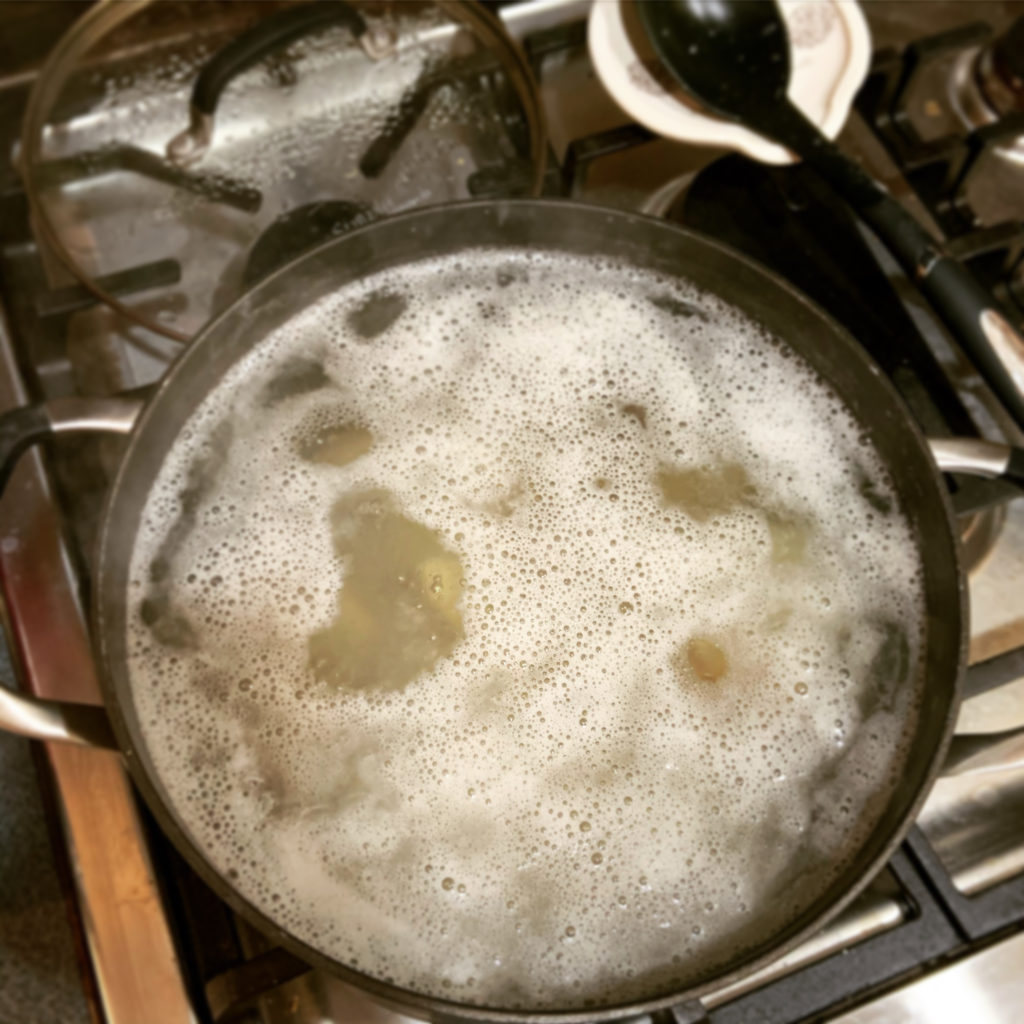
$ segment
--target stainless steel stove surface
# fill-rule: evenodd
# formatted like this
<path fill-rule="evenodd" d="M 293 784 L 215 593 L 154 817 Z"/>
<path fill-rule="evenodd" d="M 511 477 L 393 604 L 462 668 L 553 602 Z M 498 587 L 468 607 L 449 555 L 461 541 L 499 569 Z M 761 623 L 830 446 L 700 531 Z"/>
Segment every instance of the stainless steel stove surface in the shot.
<path fill-rule="evenodd" d="M 586 0 L 522 0 L 499 8 L 508 30 L 522 42 L 539 81 L 554 155 L 545 191 L 668 216 L 720 237 L 779 270 L 835 314 L 882 364 L 926 429 L 1017 441 L 1021 435 L 883 252 L 803 169 L 768 170 L 724 153 L 655 139 L 618 110 L 593 74 L 585 44 Z M 909 839 L 869 889 L 819 936 L 743 982 L 658 1018 L 665 1021 L 938 1021 L 970 1019 L 1001 1024 L 1020 1020 L 1024 971 L 1024 744 L 1007 744 L 983 771 L 939 781 Z M 46 744 L 44 778 L 70 866 L 95 1019 L 127 1024 L 191 1021 L 394 1023 L 407 1019 L 275 947 L 216 900 L 159 835 L 137 803 L 116 754 Z M 984 89 L 992 39 L 1024 13 L 1024 3 L 928 3 L 896 0 L 864 4 L 878 52 L 841 142 L 894 192 L 951 239 L 962 259 L 1024 320 L 1023 124 L 1005 90 Z M 40 695 L 99 702 L 83 612 L 90 546 L 104 489 L 119 455 L 117 444 L 87 442 L 24 457 L 0 506 L 0 570 L 8 612 L 8 633 L 22 686 Z M 9 167 L 0 176 L 0 408 L 41 397 L 113 393 L 157 380 L 181 344 L 131 323 L 100 304 L 53 260 L 32 230 L 19 177 Z M 963 485 L 956 494 L 970 574 L 972 696 L 961 709 L 961 730 L 996 731 L 1024 724 L 1024 501 L 997 487 Z M 87 219 L 72 223 L 79 248 L 96 254 L 95 273 L 127 272 L 145 262 L 140 304 L 161 322 L 189 331 L 245 282 L 244 260 L 221 252 L 221 292 L 211 288 L 201 245 L 175 248 L 181 274 L 159 268 L 162 252 L 138 247 L 131 228 L 109 228 L 121 211 L 153 200 L 152 184 L 117 169 L 105 176 L 102 194 L 64 180 L 66 210 L 117 201 L 95 236 Z M 53 21 L 79 13 L 78 4 L 0 6 L 14 71 L 0 79 L 0 138 L 12 158 L 34 67 L 13 63 L 56 42 Z M 427 200 L 464 197 L 462 178 L 448 176 L 427 196 L 406 180 L 370 197 L 382 214 Z M 114 138 L 118 106 L 67 113 L 59 144 Z M 169 93 L 145 98 L 151 108 L 186 109 L 189 76 L 156 71 Z M 266 136 L 281 143 L 287 104 L 266 115 Z M 231 221 L 231 232 L 250 247 L 259 232 Z M 301 186 L 301 173 L 277 182 L 280 196 Z M 481 152 L 462 140 L 453 166 Z M 167 133 L 155 113 L 151 151 Z M 331 53 L 315 52 L 318 70 Z"/>

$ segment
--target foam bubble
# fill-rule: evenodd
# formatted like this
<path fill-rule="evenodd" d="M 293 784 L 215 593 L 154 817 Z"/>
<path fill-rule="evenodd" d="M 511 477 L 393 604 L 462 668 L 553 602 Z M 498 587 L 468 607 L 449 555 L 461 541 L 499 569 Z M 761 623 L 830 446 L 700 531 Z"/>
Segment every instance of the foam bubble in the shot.
<path fill-rule="evenodd" d="M 151 759 L 200 849 L 249 901 L 323 953 L 405 988 L 480 1005 L 540 1009 L 617 1002 L 692 982 L 789 921 L 818 897 L 879 819 L 914 726 L 923 624 L 919 558 L 888 478 L 834 394 L 782 346 L 725 304 L 683 283 L 574 257 L 482 251 L 378 275 L 321 301 L 254 348 L 196 411 L 150 493 L 131 566 L 129 645 L 133 690 Z"/>

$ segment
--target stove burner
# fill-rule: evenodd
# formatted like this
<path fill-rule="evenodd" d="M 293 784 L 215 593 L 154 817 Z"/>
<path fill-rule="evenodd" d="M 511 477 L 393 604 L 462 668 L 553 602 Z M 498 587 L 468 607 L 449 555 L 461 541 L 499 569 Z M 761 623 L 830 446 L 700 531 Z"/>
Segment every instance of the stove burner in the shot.
<path fill-rule="evenodd" d="M 301 206 L 287 212 L 276 219 L 259 237 L 250 251 L 243 276 L 244 286 L 249 287 L 301 254 L 321 243 L 375 220 L 376 216 L 368 206 L 362 203 L 343 200 L 328 200 Z"/>

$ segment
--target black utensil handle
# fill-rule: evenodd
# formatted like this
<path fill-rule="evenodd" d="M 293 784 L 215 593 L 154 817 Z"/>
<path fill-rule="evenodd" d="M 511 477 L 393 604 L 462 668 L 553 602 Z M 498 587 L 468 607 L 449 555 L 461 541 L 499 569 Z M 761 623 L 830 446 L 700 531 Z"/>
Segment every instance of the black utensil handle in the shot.
<path fill-rule="evenodd" d="M 111 431 L 123 433 L 131 429 L 142 406 L 141 397 L 96 400 L 66 399 L 12 409 L 0 416 L 0 494 L 4 490 L 21 454 L 33 444 L 60 433 L 78 431 Z M 116 750 L 118 745 L 105 710 L 99 706 L 44 699 L 18 691 L 0 680 L 0 729 L 31 738 Z"/>
<path fill-rule="evenodd" d="M 847 158 L 799 109 L 789 102 L 776 106 L 759 119 L 778 141 L 790 148 L 825 177 L 883 241 L 926 297 L 966 352 L 970 355 L 1017 424 L 1024 426 L 1024 339 L 989 293 L 981 287 L 966 268 L 943 250 L 941 243 L 930 235 L 897 201 L 855 163 Z"/>
<path fill-rule="evenodd" d="M 876 202 L 857 208 L 863 219 L 887 245 L 972 359 L 1018 424 L 1024 427 L 1024 338 L 966 267 L 943 251 L 941 246 L 897 201 L 881 193 Z"/>
<path fill-rule="evenodd" d="M 367 32 L 367 25 L 361 14 L 343 0 L 320 0 L 312 3 L 286 8 L 265 18 L 221 49 L 201 69 L 194 85 L 191 97 L 191 106 L 201 114 L 212 116 L 215 112 L 222 92 L 234 78 L 273 52 L 321 27 L 334 23 L 346 25 L 358 39 Z"/>

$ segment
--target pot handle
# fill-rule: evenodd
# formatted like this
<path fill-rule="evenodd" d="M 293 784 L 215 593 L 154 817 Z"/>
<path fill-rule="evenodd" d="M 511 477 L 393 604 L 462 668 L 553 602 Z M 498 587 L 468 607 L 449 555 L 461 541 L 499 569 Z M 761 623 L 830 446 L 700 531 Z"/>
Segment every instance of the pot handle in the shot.
<path fill-rule="evenodd" d="M 1004 479 L 1024 488 L 1024 449 L 974 438 L 940 438 L 927 441 L 938 468 L 943 472 Z M 1024 766 L 1024 726 L 987 734 L 962 734 L 954 736 L 940 774 L 944 776 L 979 773 Z M 977 693 L 994 687 L 991 683 L 977 688 Z"/>
<path fill-rule="evenodd" d="M 34 443 L 55 435 L 77 432 L 107 432 L 125 434 L 130 432 L 145 403 L 141 394 L 102 399 L 64 398 L 13 409 L 0 416 L 0 493 L 4 489 L 21 453 Z M 81 745 L 112 749 L 118 747 L 105 710 L 100 706 L 44 699 L 16 691 L 5 683 L 0 683 L 0 729 L 39 740 L 54 740 Z"/>
<path fill-rule="evenodd" d="M 1024 448 L 973 438 L 930 438 L 928 444 L 939 470 L 945 473 L 958 473 L 991 478 L 1001 478 L 1024 488 Z"/>
<path fill-rule="evenodd" d="M 216 111 L 222 92 L 234 78 L 273 52 L 328 24 L 339 23 L 349 28 L 368 57 L 378 60 L 388 55 L 394 48 L 392 41 L 369 29 L 360 12 L 342 0 L 323 0 L 286 8 L 270 15 L 226 45 L 202 67 L 193 87 L 189 109 L 190 125 L 166 144 L 166 155 L 170 162 L 182 168 L 200 160 L 211 144 Z"/>

